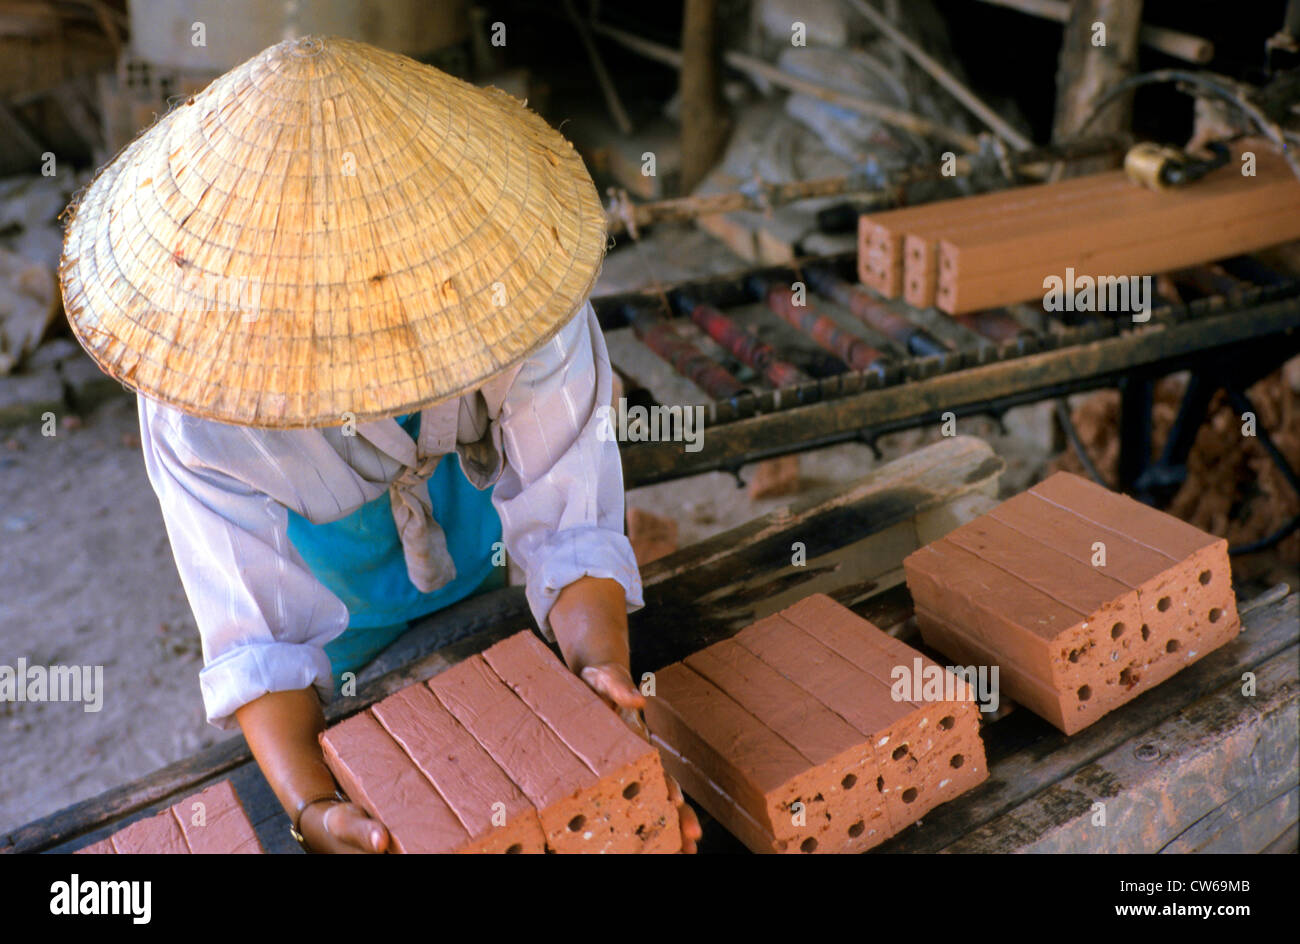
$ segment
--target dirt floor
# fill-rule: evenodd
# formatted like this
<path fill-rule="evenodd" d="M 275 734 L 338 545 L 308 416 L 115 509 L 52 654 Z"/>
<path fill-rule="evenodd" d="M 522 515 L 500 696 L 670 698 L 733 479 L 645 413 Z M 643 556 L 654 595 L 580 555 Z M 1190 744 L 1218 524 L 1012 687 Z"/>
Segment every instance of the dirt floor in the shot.
<path fill-rule="evenodd" d="M 146 478 L 140 453 L 134 400 L 120 396 L 79 417 L 60 417 L 57 435 L 46 438 L 33 424 L 0 434 L 0 663 L 94 665 L 104 666 L 103 709 L 93 714 L 72 703 L 0 703 L 0 832 L 181 759 L 227 735 L 205 723 L 197 681 L 201 660 L 197 632 L 173 563 L 157 502 Z M 786 499 L 752 501 L 731 475 L 720 473 L 634 490 L 628 504 L 678 519 L 682 545 L 700 540 L 775 507 Z M 741 262 L 711 239 L 692 230 L 664 230 L 634 252 L 614 251 L 607 262 L 598 293 L 741 267 Z M 1049 459 L 1050 426 L 1047 406 L 1035 406 L 1009 415 L 1005 436 L 988 420 L 962 420 L 958 432 L 986 437 L 1008 464 L 1003 492 L 1022 489 L 1039 475 Z M 847 444 L 805 454 L 801 460 L 801 488 L 853 480 L 878 464 L 866 445 Z M 894 434 L 880 443 L 886 460 L 937 438 L 938 430 Z M 650 358 L 637 368 L 648 387 L 676 382 L 667 368 Z M 616 359 L 634 348 L 617 332 L 609 339 Z"/>

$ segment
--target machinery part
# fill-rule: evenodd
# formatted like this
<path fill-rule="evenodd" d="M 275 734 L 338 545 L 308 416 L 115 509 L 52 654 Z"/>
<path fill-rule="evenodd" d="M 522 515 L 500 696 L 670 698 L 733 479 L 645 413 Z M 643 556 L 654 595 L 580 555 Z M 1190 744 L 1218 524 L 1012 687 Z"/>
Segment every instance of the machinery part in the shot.
<path fill-rule="evenodd" d="M 1133 182 L 1152 190 L 1162 190 L 1187 184 L 1202 177 L 1210 171 L 1226 164 L 1229 158 L 1229 151 L 1225 144 L 1218 142 L 1207 145 L 1214 155 L 1211 159 L 1196 159 L 1175 148 L 1146 142 L 1133 146 L 1126 155 L 1124 163 L 1125 173 Z"/>
<path fill-rule="evenodd" d="M 767 382 L 778 389 L 808 381 L 808 377 L 792 364 L 782 359 L 772 346 L 761 340 L 758 336 L 712 306 L 696 302 L 688 296 L 678 293 L 674 295 L 674 304 L 680 312 L 688 316 L 717 343 L 743 363 L 757 371 Z"/>
<path fill-rule="evenodd" d="M 884 359 L 884 355 L 861 339 L 843 329 L 806 302 L 797 305 L 794 290 L 759 277 L 751 280 L 753 290 L 772 311 L 797 330 L 811 338 L 823 348 L 836 356 L 853 370 L 859 371 L 876 369 Z"/>
<path fill-rule="evenodd" d="M 680 374 L 698 386 L 714 399 L 725 400 L 734 398 L 746 392 L 746 388 L 731 374 L 688 341 L 679 336 L 670 322 L 645 310 L 628 306 L 626 316 L 639 340 L 671 365 Z"/>
<path fill-rule="evenodd" d="M 810 265 L 803 271 L 808 283 L 814 290 L 844 307 L 870 327 L 884 335 L 914 356 L 924 357 L 948 354 L 949 348 L 924 329 L 898 314 L 873 298 L 864 290 L 840 277 L 827 267 Z"/>

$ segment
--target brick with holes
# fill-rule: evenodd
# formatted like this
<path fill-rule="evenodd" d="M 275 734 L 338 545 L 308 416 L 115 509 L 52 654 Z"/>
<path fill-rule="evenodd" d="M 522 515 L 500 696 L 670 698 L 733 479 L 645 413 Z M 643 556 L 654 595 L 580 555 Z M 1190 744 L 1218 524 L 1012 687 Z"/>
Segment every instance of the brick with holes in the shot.
<path fill-rule="evenodd" d="M 321 732 L 320 741 L 328 766 L 349 799 L 385 825 L 390 835 L 390 851 L 401 854 L 441 854 L 457 852 L 474 841 L 455 812 L 403 748 L 380 723 L 371 710 L 365 710 Z"/>
<path fill-rule="evenodd" d="M 999 666 L 1002 685 L 1007 694 L 1071 735 L 1236 636 L 1240 630 L 1225 542 L 1154 509 L 1068 473 L 1059 473 L 910 555 L 903 563 L 926 644 L 959 661 Z"/>
<path fill-rule="evenodd" d="M 680 830 L 657 750 L 623 722 L 585 683 L 575 677 L 530 632 L 522 632 L 459 664 L 431 680 L 429 686 L 442 704 L 479 742 L 532 803 L 538 814 L 548 849 L 560 853 L 679 853 Z"/>
<path fill-rule="evenodd" d="M 434 786 L 466 829 L 468 841 L 456 851 L 467 853 L 539 854 L 545 852 L 545 839 L 535 810 L 529 801 L 472 735 L 447 711 L 425 685 L 412 685 L 377 703 L 371 710 L 380 724 Z"/>
<path fill-rule="evenodd" d="M 656 695 L 648 700 L 647 719 L 668 768 L 690 795 L 753 851 L 783 853 L 861 852 L 878 844 L 938 805 L 982 781 L 987 776 L 973 695 L 966 683 L 823 595 L 814 595 L 656 673 Z M 900 668 L 904 674 L 929 669 L 941 680 L 931 701 L 895 686 Z"/>
<path fill-rule="evenodd" d="M 582 851 L 595 844 L 602 852 L 680 852 L 680 830 L 658 752 L 605 705 L 589 687 L 564 667 L 538 638 L 528 632 L 521 632 L 487 649 L 482 656 L 499 678 L 554 732 L 567 748 L 599 778 L 598 788 L 591 793 L 582 836 Z"/>
<path fill-rule="evenodd" d="M 537 638 L 526 630 L 456 665 L 425 684 L 412 685 L 321 734 L 327 761 L 348 796 L 389 827 L 395 853 L 680 852 L 680 830 L 657 751 L 618 717 L 587 685 L 575 677 Z"/>

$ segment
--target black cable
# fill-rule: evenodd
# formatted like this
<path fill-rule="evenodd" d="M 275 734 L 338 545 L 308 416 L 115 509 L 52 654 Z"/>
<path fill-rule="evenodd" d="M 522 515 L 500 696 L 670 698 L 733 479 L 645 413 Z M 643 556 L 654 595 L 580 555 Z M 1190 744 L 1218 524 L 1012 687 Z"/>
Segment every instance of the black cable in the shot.
<path fill-rule="evenodd" d="M 1294 149 L 1288 148 L 1281 129 L 1243 96 L 1232 79 L 1209 72 L 1195 72 L 1179 69 L 1164 69 L 1132 76 L 1117 83 L 1097 98 L 1090 113 L 1074 134 L 1081 137 L 1088 127 L 1105 108 L 1125 92 L 1144 85 L 1168 82 L 1183 82 L 1206 89 L 1243 112 L 1269 138 L 1297 177 L 1300 178 L 1300 166 L 1293 153 Z"/>
<path fill-rule="evenodd" d="M 1108 489 L 1111 487 L 1106 483 L 1090 457 L 1072 421 L 1069 411 L 1068 403 L 1063 396 L 1055 400 L 1057 418 L 1063 429 L 1073 449 L 1090 477 L 1098 484 Z"/>
<path fill-rule="evenodd" d="M 1256 437 L 1272 461 L 1277 466 L 1292 489 L 1300 497 L 1300 480 L 1263 426 L 1258 426 Z M 1239 555 L 1252 553 L 1266 549 L 1276 544 L 1300 527 L 1300 514 L 1271 534 L 1248 544 L 1229 548 L 1229 555 Z M 1243 391 L 1231 386 L 1225 388 L 1225 392 L 1234 409 L 1241 414 L 1250 413 L 1258 417 L 1252 403 Z"/>

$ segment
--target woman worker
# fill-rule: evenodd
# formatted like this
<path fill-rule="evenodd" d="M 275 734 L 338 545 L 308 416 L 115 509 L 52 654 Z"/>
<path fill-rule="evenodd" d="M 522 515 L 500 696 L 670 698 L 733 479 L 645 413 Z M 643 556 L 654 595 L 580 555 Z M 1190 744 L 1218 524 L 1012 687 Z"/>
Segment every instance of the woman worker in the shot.
<path fill-rule="evenodd" d="M 500 582 L 501 543 L 526 572 L 528 603 L 545 637 L 557 642 L 569 666 L 612 705 L 629 712 L 644 703 L 629 674 L 626 613 L 642 604 L 638 567 L 622 530 L 623 490 L 617 443 L 598 435 L 598 407 L 611 397 L 611 366 L 588 296 L 604 252 L 603 214 L 591 180 L 570 144 L 515 99 L 496 90 L 481 90 L 399 55 L 346 40 L 307 38 L 273 45 L 172 110 L 103 169 L 74 208 L 60 273 L 67 312 L 77 337 L 104 370 L 138 391 L 143 454 L 203 644 L 202 695 L 210 723 L 240 729 L 306 848 L 321 852 L 383 852 L 389 840 L 384 827 L 341 798 L 318 745 L 323 699 L 419 617 Z M 693 849 L 699 821 L 681 804 L 684 847 Z"/>

